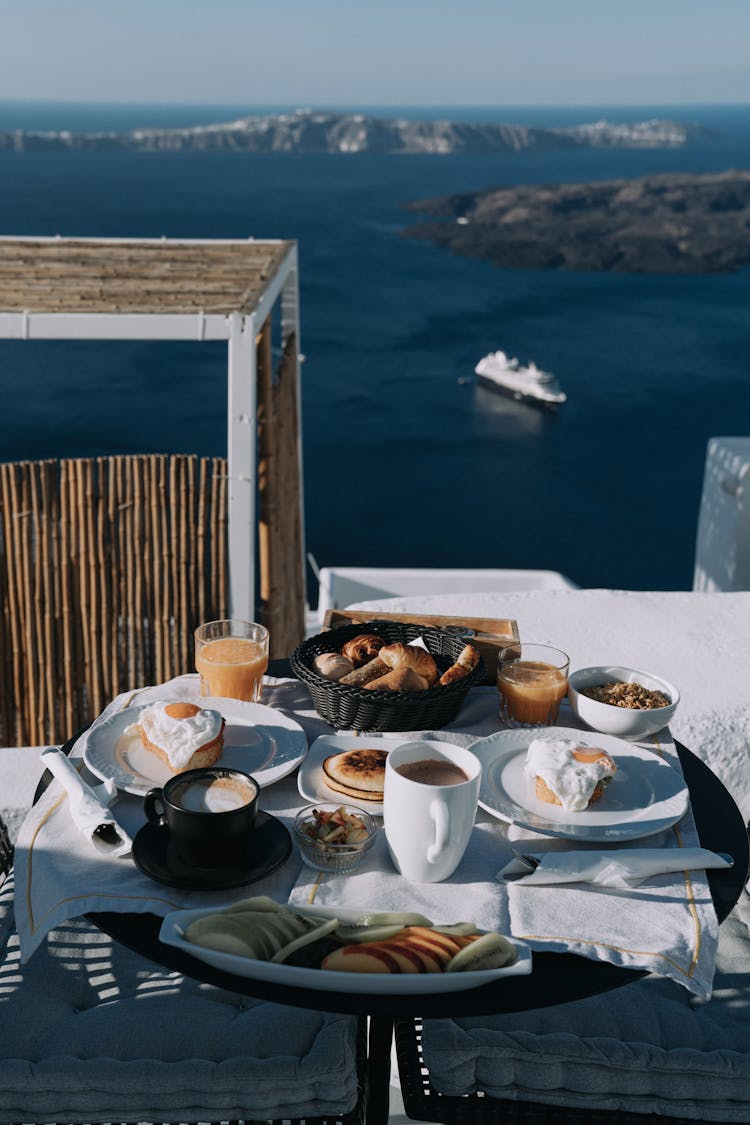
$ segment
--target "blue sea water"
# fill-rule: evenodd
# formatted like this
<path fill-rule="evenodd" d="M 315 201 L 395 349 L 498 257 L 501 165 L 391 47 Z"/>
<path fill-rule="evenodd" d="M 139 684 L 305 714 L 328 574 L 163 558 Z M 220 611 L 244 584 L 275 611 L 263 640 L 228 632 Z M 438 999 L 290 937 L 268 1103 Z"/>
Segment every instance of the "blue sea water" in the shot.
<path fill-rule="evenodd" d="M 502 270 L 402 237 L 401 229 L 415 219 L 403 204 L 426 196 L 502 184 L 603 179 L 672 170 L 709 171 L 750 166 L 750 107 L 687 107 L 380 110 L 384 113 L 564 125 L 601 118 L 631 120 L 666 115 L 709 125 L 720 135 L 676 150 L 603 150 L 437 157 L 417 156 L 206 153 L 45 152 L 0 153 L 0 233 L 7 235 L 294 237 L 300 246 L 306 542 L 320 564 L 558 568 L 583 586 L 659 589 L 689 588 L 705 449 L 710 436 L 750 431 L 750 269 L 729 275 L 683 278 Z M 0 341 L 0 459 L 143 451 L 224 453 L 226 445 L 226 348 L 215 344 Z M 0 102 L 0 128 L 122 129 L 226 120 L 255 110 L 245 107 L 70 106 Z M 569 398 L 556 416 L 496 396 L 472 383 L 477 358 L 497 347 L 556 372 Z"/>

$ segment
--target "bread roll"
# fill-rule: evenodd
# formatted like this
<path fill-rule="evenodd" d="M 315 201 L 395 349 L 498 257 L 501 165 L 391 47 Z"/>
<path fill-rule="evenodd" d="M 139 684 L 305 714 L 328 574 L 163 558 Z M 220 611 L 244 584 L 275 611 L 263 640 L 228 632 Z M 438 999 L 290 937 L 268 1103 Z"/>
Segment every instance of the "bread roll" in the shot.
<path fill-rule="evenodd" d="M 320 653 L 313 662 L 313 669 L 328 680 L 339 681 L 355 669 L 352 661 L 338 653 Z"/>
<path fill-rule="evenodd" d="M 467 676 L 476 666 L 479 660 L 479 652 L 471 645 L 466 645 L 459 655 L 455 663 L 440 677 L 439 681 L 440 685 L 445 686 L 458 681 Z"/>
<path fill-rule="evenodd" d="M 384 639 L 376 634 L 359 634 L 344 644 L 341 650 L 341 655 L 351 661 L 355 668 L 362 666 L 374 658 L 385 643 Z"/>
<path fill-rule="evenodd" d="M 388 666 L 376 656 L 373 660 L 350 673 L 342 678 L 341 683 L 348 686 L 361 687 L 365 686 L 369 681 L 376 679 L 384 675 L 388 670 Z"/>
<path fill-rule="evenodd" d="M 397 642 L 382 648 L 377 657 L 392 669 L 405 668 L 410 668 L 426 681 L 428 687 L 436 683 L 439 673 L 436 663 L 429 652 L 419 646 Z"/>
<path fill-rule="evenodd" d="M 415 691 L 425 690 L 428 685 L 426 680 L 409 667 L 403 667 L 390 670 L 384 675 L 363 685 L 364 690 Z"/>

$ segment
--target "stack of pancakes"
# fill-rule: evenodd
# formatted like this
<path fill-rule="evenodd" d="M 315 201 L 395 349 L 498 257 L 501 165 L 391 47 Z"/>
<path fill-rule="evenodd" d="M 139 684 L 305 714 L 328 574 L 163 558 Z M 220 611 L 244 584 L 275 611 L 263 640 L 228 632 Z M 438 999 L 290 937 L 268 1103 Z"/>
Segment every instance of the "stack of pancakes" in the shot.
<path fill-rule="evenodd" d="M 365 747 L 361 749 L 345 751 L 328 757 L 323 762 L 324 779 L 329 788 L 361 801 L 382 802 L 384 793 L 386 751 L 370 747 Z"/>

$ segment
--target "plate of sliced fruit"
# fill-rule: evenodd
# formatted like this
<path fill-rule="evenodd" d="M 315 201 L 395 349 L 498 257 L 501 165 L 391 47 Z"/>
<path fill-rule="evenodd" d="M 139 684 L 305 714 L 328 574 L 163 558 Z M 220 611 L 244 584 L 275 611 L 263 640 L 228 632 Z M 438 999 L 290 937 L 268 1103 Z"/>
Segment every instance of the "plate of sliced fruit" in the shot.
<path fill-rule="evenodd" d="M 381 994 L 428 994 L 476 988 L 505 976 L 531 973 L 531 951 L 525 943 L 504 935 L 479 931 L 471 922 L 436 924 L 419 914 L 370 913 L 309 906 L 285 906 L 268 897 L 258 895 L 217 910 L 197 909 L 172 912 L 163 919 L 159 939 L 218 969 L 251 979 L 324 991 L 333 990 L 366 993 L 376 987 Z"/>

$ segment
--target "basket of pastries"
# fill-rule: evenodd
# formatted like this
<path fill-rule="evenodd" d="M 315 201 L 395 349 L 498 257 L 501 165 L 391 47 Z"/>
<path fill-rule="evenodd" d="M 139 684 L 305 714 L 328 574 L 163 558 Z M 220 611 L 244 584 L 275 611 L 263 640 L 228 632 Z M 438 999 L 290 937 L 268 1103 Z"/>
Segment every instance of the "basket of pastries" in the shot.
<path fill-rule="evenodd" d="M 333 628 L 305 640 L 292 654 L 291 663 L 294 673 L 309 689 L 315 709 L 333 728 L 375 731 L 402 731 L 440 728 L 455 718 L 469 689 L 482 681 L 486 671 L 478 651 L 454 632 L 413 624 L 375 621 Z"/>

